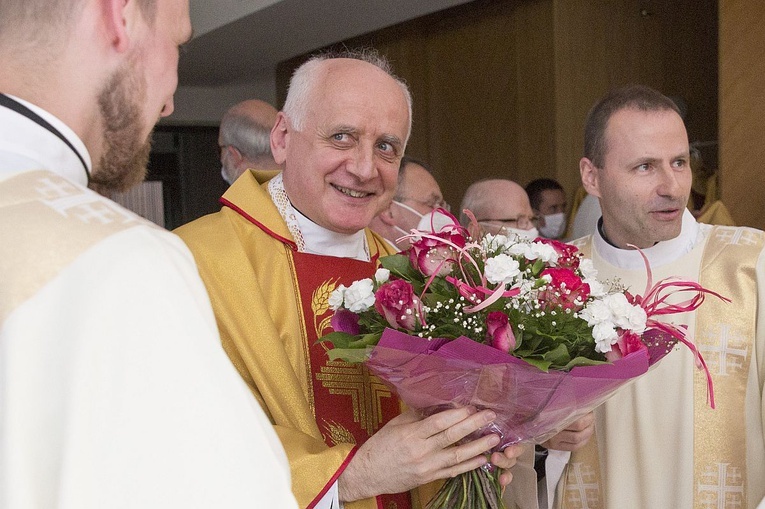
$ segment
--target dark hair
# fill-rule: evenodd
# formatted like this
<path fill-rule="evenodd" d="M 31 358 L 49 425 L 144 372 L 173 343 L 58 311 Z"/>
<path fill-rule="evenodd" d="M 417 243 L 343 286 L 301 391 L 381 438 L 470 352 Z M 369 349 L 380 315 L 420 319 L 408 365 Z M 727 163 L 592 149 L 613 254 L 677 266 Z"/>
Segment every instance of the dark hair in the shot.
<path fill-rule="evenodd" d="M 525 190 L 529 198 L 531 209 L 538 210 L 541 203 L 542 196 L 542 192 L 546 190 L 559 190 L 564 191 L 563 187 L 556 180 L 548 178 L 539 178 L 541 179 L 536 179 L 530 182 L 526 185 Z"/>
<path fill-rule="evenodd" d="M 428 164 L 423 161 L 416 158 L 404 155 L 400 161 L 398 177 L 397 182 L 397 187 L 396 194 L 394 197 L 395 200 L 400 200 L 404 198 L 401 194 L 402 186 L 404 179 L 405 171 L 405 167 L 410 164 L 415 164 L 424 168 L 427 172 L 433 174 L 432 170 Z"/>
<path fill-rule="evenodd" d="M 626 109 L 634 109 L 645 112 L 672 110 L 682 117 L 681 113 L 675 102 L 652 88 L 642 85 L 631 85 L 626 87 L 613 90 L 594 105 L 588 113 L 585 125 L 584 150 L 584 156 L 590 160 L 595 167 L 602 167 L 607 149 L 605 135 L 608 122 L 613 115 L 619 111 Z"/>

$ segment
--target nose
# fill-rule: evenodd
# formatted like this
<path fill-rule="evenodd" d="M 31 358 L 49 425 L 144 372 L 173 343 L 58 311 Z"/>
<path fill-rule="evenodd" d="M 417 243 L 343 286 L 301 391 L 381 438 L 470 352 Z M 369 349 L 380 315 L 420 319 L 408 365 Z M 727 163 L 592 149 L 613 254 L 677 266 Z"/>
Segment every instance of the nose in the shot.
<path fill-rule="evenodd" d="M 661 196 L 672 198 L 678 198 L 682 193 L 685 180 L 688 178 L 686 169 L 678 169 L 672 168 L 669 164 L 663 166 L 661 173 L 661 180 L 657 188 L 657 193 Z"/>
<path fill-rule="evenodd" d="M 349 165 L 350 172 L 356 176 L 359 180 L 364 181 L 372 179 L 375 174 L 375 164 L 373 152 L 372 150 L 366 150 L 362 147 L 359 147 L 356 152 L 356 156 L 351 165 Z"/>
<path fill-rule="evenodd" d="M 170 115 L 174 110 L 174 101 L 172 95 L 163 106 L 163 107 L 161 111 L 161 117 L 166 117 Z"/>

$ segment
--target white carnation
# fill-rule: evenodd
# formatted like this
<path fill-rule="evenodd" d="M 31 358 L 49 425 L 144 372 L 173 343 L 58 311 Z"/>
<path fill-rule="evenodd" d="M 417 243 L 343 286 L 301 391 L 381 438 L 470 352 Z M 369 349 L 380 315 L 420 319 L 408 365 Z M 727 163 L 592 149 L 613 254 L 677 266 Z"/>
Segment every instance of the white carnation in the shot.
<path fill-rule="evenodd" d="M 485 276 L 488 281 L 494 284 L 502 283 L 507 284 L 512 283 L 516 276 L 520 275 L 519 265 L 518 261 L 506 254 L 501 254 L 487 259 L 485 265 Z"/>
<path fill-rule="evenodd" d="M 596 351 L 603 353 L 611 352 L 611 345 L 615 343 L 618 339 L 618 335 L 613 325 L 608 322 L 597 323 L 593 328 L 593 337 L 596 343 Z"/>
<path fill-rule="evenodd" d="M 633 306 L 629 302 L 623 293 L 613 293 L 605 297 L 604 301 L 610 309 L 615 322 L 620 324 L 630 312 Z"/>
<path fill-rule="evenodd" d="M 389 280 L 390 272 L 388 269 L 382 268 L 378 268 L 375 273 L 375 279 L 378 284 L 382 284 L 388 281 Z"/>
<path fill-rule="evenodd" d="M 609 306 L 602 300 L 598 299 L 587 304 L 579 313 L 580 317 L 587 321 L 588 325 L 593 326 L 602 323 L 607 322 L 610 324 L 612 316 Z"/>
<path fill-rule="evenodd" d="M 491 252 L 495 251 L 499 249 L 504 249 L 508 242 L 508 238 L 505 236 L 500 234 L 496 235 L 491 234 L 487 234 L 481 239 L 482 250 L 485 252 Z"/>
<path fill-rule="evenodd" d="M 374 288 L 373 282 L 370 278 L 367 278 L 353 282 L 350 287 L 346 289 L 344 297 L 345 307 L 352 312 L 357 313 L 369 310 L 375 303 Z"/>
<path fill-rule="evenodd" d="M 645 311 L 642 307 L 633 305 L 626 314 L 618 317 L 615 321 L 616 325 L 620 327 L 634 332 L 641 335 L 645 330 L 646 326 L 647 316 Z"/>
<path fill-rule="evenodd" d="M 526 257 L 527 259 L 532 260 L 539 259 L 546 263 L 553 263 L 557 262 L 559 256 L 554 247 L 548 244 L 540 242 L 531 242 L 528 246 Z"/>
<path fill-rule="evenodd" d="M 345 286 L 341 284 L 331 293 L 328 300 L 329 308 L 334 311 L 338 310 L 343 304 L 346 288 Z"/>
<path fill-rule="evenodd" d="M 589 285 L 590 290 L 590 294 L 592 297 L 599 298 L 604 297 L 607 293 L 605 286 L 596 279 L 583 278 L 583 282 Z"/>
<path fill-rule="evenodd" d="M 595 279 L 597 276 L 597 270 L 594 266 L 592 260 L 588 258 L 581 258 L 579 265 L 579 269 L 582 274 L 584 279 Z"/>

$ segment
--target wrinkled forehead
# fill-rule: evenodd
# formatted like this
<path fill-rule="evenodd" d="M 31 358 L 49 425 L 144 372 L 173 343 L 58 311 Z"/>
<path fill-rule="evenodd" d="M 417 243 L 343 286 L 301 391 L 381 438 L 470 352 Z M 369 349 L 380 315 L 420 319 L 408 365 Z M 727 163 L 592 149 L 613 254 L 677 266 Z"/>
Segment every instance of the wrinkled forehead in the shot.
<path fill-rule="evenodd" d="M 374 65 L 360 60 L 350 59 L 331 59 L 322 63 L 321 69 L 310 95 L 310 104 L 320 106 L 308 108 L 308 119 L 324 123 L 344 123 L 343 117 L 352 118 L 363 114 L 376 120 L 386 119 L 386 129 L 396 129 L 395 135 L 405 140 L 409 122 L 408 104 L 401 86 L 388 74 Z"/>

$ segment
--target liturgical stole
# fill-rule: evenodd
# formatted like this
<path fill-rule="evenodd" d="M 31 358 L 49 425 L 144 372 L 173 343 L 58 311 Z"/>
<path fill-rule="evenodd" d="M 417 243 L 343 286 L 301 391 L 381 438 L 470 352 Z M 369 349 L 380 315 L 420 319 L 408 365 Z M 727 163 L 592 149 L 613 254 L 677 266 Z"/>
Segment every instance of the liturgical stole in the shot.
<path fill-rule="evenodd" d="M 333 446 L 339 443 L 363 444 L 367 439 L 401 411 L 399 400 L 378 378 L 371 374 L 365 365 L 328 360 L 327 350 L 332 346 L 317 340 L 333 330 L 330 324 L 332 312 L 329 308 L 329 295 L 341 284 L 349 287 L 354 281 L 366 278 L 373 278 L 376 268 L 376 258 L 370 262 L 291 251 L 295 274 L 299 289 L 306 354 L 310 367 L 309 397 L 317 424 L 327 445 Z M 411 505 L 410 493 L 377 496 L 377 504 L 380 509 L 409 509 Z"/>
<path fill-rule="evenodd" d="M 745 433 L 730 433 L 741 428 L 745 420 L 746 387 L 756 330 L 757 295 L 755 265 L 765 243 L 765 233 L 755 229 L 724 226 L 715 226 L 710 230 L 702 258 L 699 284 L 732 300 L 730 304 L 709 296 L 696 313 L 694 341 L 707 362 L 713 379 L 716 409 L 711 409 L 708 403 L 706 377 L 700 369 L 694 376 L 694 509 L 711 507 L 744 508 L 750 504 L 746 499 L 747 475 Z M 573 454 L 557 491 L 558 506 L 567 509 L 599 509 L 605 506 L 596 439 L 594 435 L 586 446 Z M 585 257 L 591 257 L 591 237 L 580 248 Z"/>

